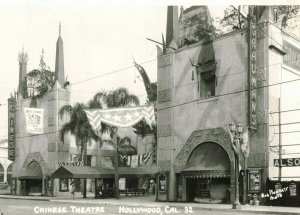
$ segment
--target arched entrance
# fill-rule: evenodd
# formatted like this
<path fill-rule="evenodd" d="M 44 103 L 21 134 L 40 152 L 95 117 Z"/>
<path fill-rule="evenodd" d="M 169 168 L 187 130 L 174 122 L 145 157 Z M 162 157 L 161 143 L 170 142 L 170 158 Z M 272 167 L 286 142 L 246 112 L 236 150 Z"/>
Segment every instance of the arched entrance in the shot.
<path fill-rule="evenodd" d="M 24 195 L 40 195 L 42 194 L 43 174 L 42 169 L 40 165 L 37 161 L 33 160 L 28 165 L 25 172 L 22 176 L 19 177 L 20 180 L 21 178 L 23 196 Z"/>
<path fill-rule="evenodd" d="M 229 194 L 230 182 L 230 161 L 228 156 L 226 152 L 222 147 L 215 143 L 211 142 L 205 142 L 196 147 L 190 155 L 183 171 L 183 175 L 186 179 L 187 201 L 191 201 L 209 203 L 222 203 L 229 202 L 230 198 Z"/>
<path fill-rule="evenodd" d="M 234 153 L 231 145 L 230 138 L 226 131 L 222 128 L 212 128 L 214 129 L 198 130 L 193 132 L 176 157 L 174 165 L 175 171 L 177 174 L 177 186 L 182 188 L 177 190 L 178 197 L 184 201 L 194 201 L 193 196 L 197 194 L 189 194 L 195 190 L 189 190 L 189 186 L 188 183 L 192 183 L 190 179 L 197 178 L 197 177 L 203 181 L 198 183 L 205 183 L 209 180 L 215 184 L 222 183 L 226 185 L 226 199 L 221 200 L 227 202 L 228 188 L 230 188 L 230 194 L 229 203 L 234 201 L 235 186 L 234 188 L 235 181 L 234 172 Z M 213 185 L 210 189 L 214 189 L 217 187 L 221 187 L 221 185 Z M 214 192 L 211 196 L 215 197 Z M 217 156 L 214 155 L 218 152 Z M 220 160 L 219 157 L 223 157 Z M 203 148 L 201 147 L 203 143 Z"/>

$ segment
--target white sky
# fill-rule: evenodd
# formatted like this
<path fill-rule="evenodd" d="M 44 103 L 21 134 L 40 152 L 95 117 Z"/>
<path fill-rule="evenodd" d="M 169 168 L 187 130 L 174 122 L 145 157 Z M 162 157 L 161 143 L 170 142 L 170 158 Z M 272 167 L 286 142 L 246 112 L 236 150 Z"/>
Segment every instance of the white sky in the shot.
<path fill-rule="evenodd" d="M 58 35 L 59 22 L 62 22 L 62 36 L 64 44 L 65 72 L 70 82 L 74 83 L 108 73 L 126 67 L 133 66 L 132 54 L 138 63 L 152 61 L 141 65 L 146 69 L 151 81 L 156 81 L 156 45 L 145 38 L 150 38 L 161 42 L 161 33 L 165 35 L 166 23 L 167 4 L 174 4 L 187 6 L 199 4 L 199 1 L 187 1 L 149 1 L 139 1 L 135 0 L 129 1 L 106 0 L 96 1 L 74 1 L 69 0 L 59 1 L 35 1 L 31 0 L 16 1 L 0 0 L 0 104 L 4 104 L 0 108 L 0 139 L 7 138 L 7 99 L 12 91 L 17 88 L 19 71 L 17 57 L 23 46 L 29 57 L 27 72 L 39 67 L 39 62 L 42 48 L 45 52 L 45 62 L 54 71 L 56 42 Z M 133 82 L 138 73 L 135 68 L 130 68 L 117 73 L 78 84 L 72 86 L 72 103 L 79 102 L 86 102 L 98 91 L 102 89 L 110 90 L 121 86 L 126 87 L 133 93 L 140 96 L 140 100 L 144 104 L 146 93 L 142 81 Z M 214 4 L 214 7 L 209 7 L 212 16 L 222 16 L 224 4 L 237 4 L 239 1 L 213 1 L 203 0 L 200 4 Z M 263 2 L 251 1 L 252 4 Z"/>

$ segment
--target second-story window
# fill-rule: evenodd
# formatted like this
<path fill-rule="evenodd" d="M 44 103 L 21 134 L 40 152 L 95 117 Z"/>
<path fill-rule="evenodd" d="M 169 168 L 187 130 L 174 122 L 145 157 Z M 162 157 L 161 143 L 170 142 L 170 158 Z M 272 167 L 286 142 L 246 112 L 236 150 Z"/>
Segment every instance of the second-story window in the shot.
<path fill-rule="evenodd" d="M 200 66 L 198 70 L 199 78 L 198 77 L 199 85 L 200 97 L 202 98 L 206 98 L 210 97 L 215 96 L 216 81 L 215 70 L 216 65 L 214 61 L 212 61 Z"/>
<path fill-rule="evenodd" d="M 202 46 L 200 51 L 196 68 L 197 68 L 197 74 L 198 90 L 201 98 L 208 98 L 216 95 L 216 67 L 215 54 L 214 50 L 213 43 L 212 43 L 207 44 Z"/>

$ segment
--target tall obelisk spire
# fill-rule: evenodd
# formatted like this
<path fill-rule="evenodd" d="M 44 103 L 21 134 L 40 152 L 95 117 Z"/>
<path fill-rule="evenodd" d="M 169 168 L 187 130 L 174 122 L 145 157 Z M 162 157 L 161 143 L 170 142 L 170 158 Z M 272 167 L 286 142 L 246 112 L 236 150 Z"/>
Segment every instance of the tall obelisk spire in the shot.
<path fill-rule="evenodd" d="M 55 80 L 61 85 L 59 86 L 64 86 L 65 81 L 64 68 L 64 59 L 63 46 L 63 42 L 61 36 L 61 22 L 59 25 L 59 36 L 56 45 L 56 54 L 55 71 Z"/>
<path fill-rule="evenodd" d="M 24 47 L 23 46 L 22 52 L 18 54 L 19 68 L 19 81 L 18 92 L 21 93 L 24 98 L 28 97 L 27 96 L 26 76 L 27 74 L 27 65 L 28 57 L 27 52 L 25 54 L 24 49 Z"/>

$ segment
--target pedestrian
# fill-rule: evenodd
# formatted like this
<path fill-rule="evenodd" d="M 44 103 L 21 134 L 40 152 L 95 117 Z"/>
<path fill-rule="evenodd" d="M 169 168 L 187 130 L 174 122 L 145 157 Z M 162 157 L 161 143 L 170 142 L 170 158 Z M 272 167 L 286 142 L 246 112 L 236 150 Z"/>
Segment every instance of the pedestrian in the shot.
<path fill-rule="evenodd" d="M 75 195 L 75 182 L 76 181 L 72 180 L 71 185 L 71 194 L 74 201 Z"/>

